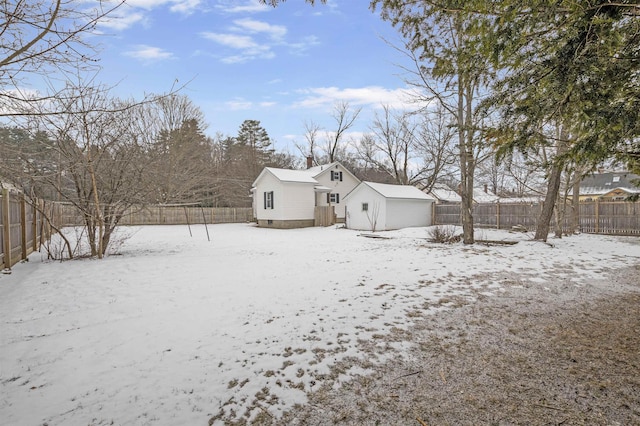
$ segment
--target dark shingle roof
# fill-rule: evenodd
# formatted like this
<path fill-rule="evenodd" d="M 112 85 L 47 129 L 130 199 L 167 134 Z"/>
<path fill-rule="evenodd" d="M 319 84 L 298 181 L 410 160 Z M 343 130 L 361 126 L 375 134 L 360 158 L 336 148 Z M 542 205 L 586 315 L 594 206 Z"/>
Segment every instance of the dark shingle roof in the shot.
<path fill-rule="evenodd" d="M 625 189 L 629 192 L 640 192 L 640 187 L 632 182 L 640 180 L 640 176 L 626 171 L 616 172 L 594 173 L 583 178 L 580 185 L 580 195 L 595 195 L 607 193 L 614 189 L 619 188 Z"/>

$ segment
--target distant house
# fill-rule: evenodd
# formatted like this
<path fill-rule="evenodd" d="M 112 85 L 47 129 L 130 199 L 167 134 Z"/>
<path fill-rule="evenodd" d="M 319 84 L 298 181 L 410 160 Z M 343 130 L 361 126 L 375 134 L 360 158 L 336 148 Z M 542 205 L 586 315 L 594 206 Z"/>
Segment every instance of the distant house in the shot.
<path fill-rule="evenodd" d="M 431 225 L 432 215 L 432 207 L 435 202 L 435 198 L 410 185 L 396 185 L 367 182 L 361 182 L 356 188 L 345 197 L 346 208 L 347 212 L 346 227 L 352 229 L 378 231 Z"/>
<path fill-rule="evenodd" d="M 447 185 L 443 184 L 435 184 L 429 194 L 436 199 L 439 204 L 458 204 L 462 202 L 461 197 L 458 192 L 455 191 Z M 473 201 L 476 203 L 491 203 L 498 202 L 499 197 L 490 191 L 488 189 L 486 185 L 482 188 L 474 188 L 473 193 Z"/>
<path fill-rule="evenodd" d="M 319 208 L 331 209 L 332 218 L 331 223 L 340 222 L 345 220 L 344 197 L 361 182 L 338 161 L 327 165 L 312 167 L 305 170 L 296 170 L 273 168 L 268 167 L 263 170 L 253 183 L 252 188 L 254 215 L 260 227 L 287 228 L 294 228 L 314 226 L 319 224 L 316 219 Z"/>
<path fill-rule="evenodd" d="M 473 201 L 476 203 L 495 203 L 499 201 L 499 197 L 491 191 L 489 190 L 487 185 L 485 184 L 482 189 L 477 187 L 473 189 Z"/>
<path fill-rule="evenodd" d="M 461 198 L 459 194 L 447 185 L 443 184 L 435 184 L 432 189 L 428 194 L 434 198 L 439 204 L 457 204 L 461 203 Z"/>
<path fill-rule="evenodd" d="M 580 201 L 592 201 L 597 199 L 601 200 L 614 201 L 626 200 L 630 197 L 640 195 L 640 186 L 633 181 L 640 181 L 640 176 L 626 171 L 594 173 L 584 177 L 580 184 L 579 193 L 579 197 Z"/>

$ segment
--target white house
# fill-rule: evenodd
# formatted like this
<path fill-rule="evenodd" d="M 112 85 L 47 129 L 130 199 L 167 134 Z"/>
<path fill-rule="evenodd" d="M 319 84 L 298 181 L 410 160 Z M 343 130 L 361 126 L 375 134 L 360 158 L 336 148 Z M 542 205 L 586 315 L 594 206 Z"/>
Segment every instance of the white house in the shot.
<path fill-rule="evenodd" d="M 390 230 L 410 227 L 429 226 L 432 222 L 432 210 L 435 198 L 410 185 L 395 185 L 366 182 L 362 182 L 345 198 L 347 213 L 346 226 L 351 229 L 376 231 L 381 230 Z"/>
<path fill-rule="evenodd" d="M 312 167 L 305 170 L 296 170 L 272 168 L 266 167 L 255 180 L 252 187 L 254 215 L 260 227 L 289 228 L 316 226 L 316 212 L 318 207 L 332 207 L 335 214 L 332 221 L 343 222 L 345 217 L 344 203 L 343 198 L 361 182 L 338 161 L 327 165 Z"/>

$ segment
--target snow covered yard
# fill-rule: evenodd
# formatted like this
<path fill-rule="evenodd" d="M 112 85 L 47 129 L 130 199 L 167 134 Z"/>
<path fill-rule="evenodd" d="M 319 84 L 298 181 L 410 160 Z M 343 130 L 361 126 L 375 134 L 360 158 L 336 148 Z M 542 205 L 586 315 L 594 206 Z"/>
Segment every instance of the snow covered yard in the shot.
<path fill-rule="evenodd" d="M 206 424 L 212 416 L 221 419 L 277 415 L 306 399 L 305 393 L 321 385 L 339 360 L 367 357 L 365 366 L 383 362 L 406 349 L 407 343 L 382 337 L 411 326 L 413 318 L 428 315 L 446 315 L 459 297 L 471 298 L 504 290 L 508 286 L 535 285 L 554 292 L 552 276 L 569 278 L 578 287 L 606 270 L 627 266 L 640 260 L 639 239 L 582 235 L 543 243 L 528 241 L 529 235 L 478 229 L 477 238 L 521 241 L 513 246 L 473 246 L 429 244 L 427 227 L 380 233 L 385 239 L 362 238 L 358 232 L 331 227 L 290 230 L 261 229 L 247 224 L 209 226 L 213 241 L 207 241 L 204 227 L 193 227 L 193 238 L 184 226 L 123 228 L 133 234 L 116 255 L 103 260 L 81 260 L 62 263 L 43 261 L 37 252 L 28 263 L 16 265 L 12 274 L 0 276 L 0 381 L 1 385 L 0 416 L 6 424 L 136 424 Z M 341 372 L 335 382 L 348 381 L 351 376 L 367 374 L 367 369 L 355 364 L 353 368 Z M 362 343 L 381 346 L 376 359 L 360 350 Z"/>

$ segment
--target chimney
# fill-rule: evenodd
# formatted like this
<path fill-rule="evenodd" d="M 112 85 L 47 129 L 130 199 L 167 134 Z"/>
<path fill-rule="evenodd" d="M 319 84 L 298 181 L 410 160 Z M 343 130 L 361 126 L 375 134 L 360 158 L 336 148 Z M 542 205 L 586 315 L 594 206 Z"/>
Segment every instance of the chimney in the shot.
<path fill-rule="evenodd" d="M 487 193 L 488 193 L 488 185 L 486 184 L 484 184 L 484 192 Z"/>
<path fill-rule="evenodd" d="M 310 169 L 313 165 L 313 157 L 311 156 L 307 156 L 306 159 L 307 169 Z"/>

